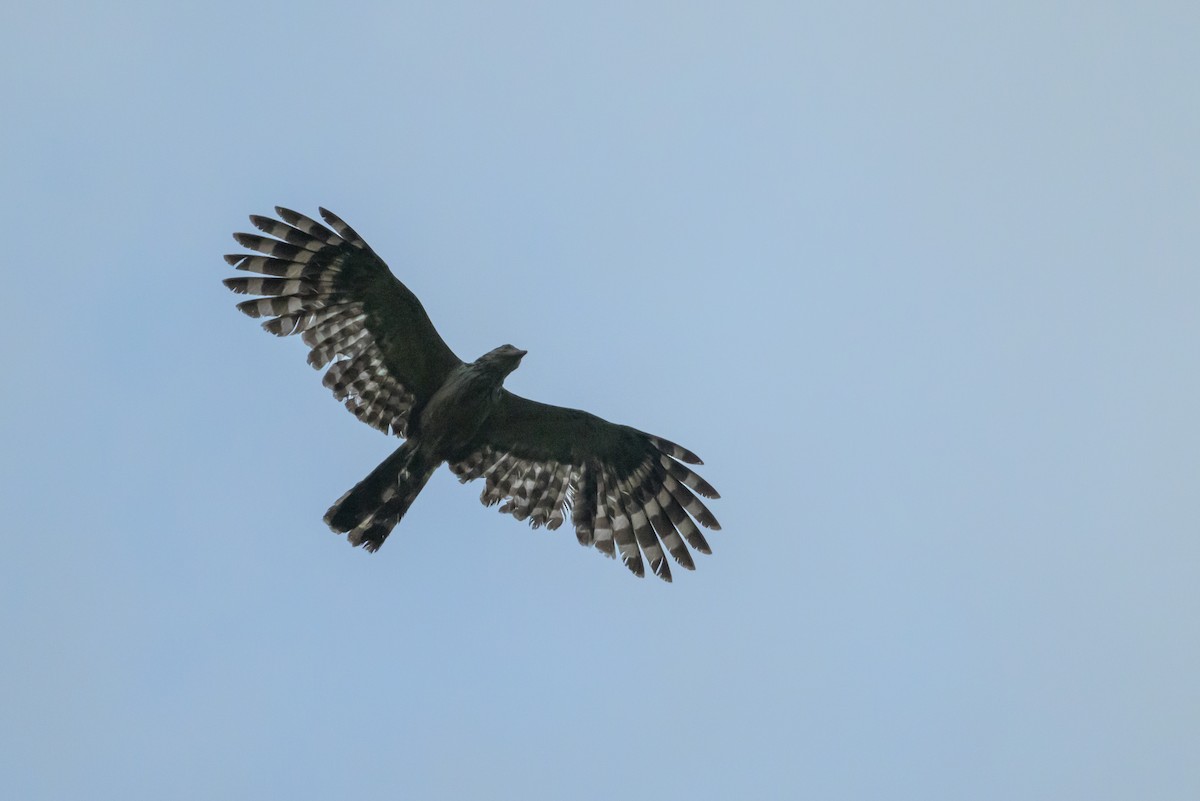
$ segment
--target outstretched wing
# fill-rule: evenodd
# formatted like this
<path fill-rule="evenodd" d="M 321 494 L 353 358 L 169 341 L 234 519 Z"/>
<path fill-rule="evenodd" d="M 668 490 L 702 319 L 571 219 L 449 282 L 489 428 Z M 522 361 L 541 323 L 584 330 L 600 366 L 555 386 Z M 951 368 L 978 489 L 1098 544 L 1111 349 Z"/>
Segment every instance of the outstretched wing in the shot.
<path fill-rule="evenodd" d="M 253 215 L 249 220 L 268 236 L 234 233 L 237 243 L 262 255 L 236 254 L 224 256 L 229 265 L 267 277 L 226 278 L 224 284 L 236 293 L 267 296 L 237 304 L 240 310 L 251 317 L 269 317 L 262 327 L 278 336 L 300 333 L 311 350 L 307 361 L 317 370 L 332 362 L 322 381 L 357 418 L 382 431 L 407 436 L 408 423 L 460 361 L 440 337 L 419 301 L 351 227 L 323 207 L 319 212 L 330 227 L 289 209 L 275 207 L 279 220 Z"/>
<path fill-rule="evenodd" d="M 688 546 L 706 555 L 712 551 L 696 524 L 718 531 L 721 525 L 697 497 L 719 498 L 712 486 L 682 463 L 701 464 L 697 455 L 673 443 L 626 426 L 614 424 L 583 411 L 538 403 L 505 391 L 474 444 L 449 466 L 463 482 L 483 477 L 486 482 L 480 501 L 489 506 L 504 501 L 499 510 L 522 520 L 529 519 L 533 527 L 559 528 L 569 511 L 580 544 L 593 545 L 611 558 L 619 552 L 625 565 L 638 576 L 644 576 L 643 553 L 654 574 L 670 582 L 671 573 L 663 548 L 684 568 L 695 569 Z"/>

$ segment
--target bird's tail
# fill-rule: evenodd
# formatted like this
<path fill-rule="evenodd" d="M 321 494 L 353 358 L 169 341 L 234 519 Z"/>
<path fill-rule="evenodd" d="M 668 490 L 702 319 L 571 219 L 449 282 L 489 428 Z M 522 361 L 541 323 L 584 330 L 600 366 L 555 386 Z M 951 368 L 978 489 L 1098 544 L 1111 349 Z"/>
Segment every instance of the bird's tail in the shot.
<path fill-rule="evenodd" d="M 429 459 L 411 440 L 407 441 L 365 478 L 346 493 L 327 511 L 324 520 L 335 532 L 347 533 L 351 545 L 361 545 L 368 551 L 376 551 L 407 511 L 440 463 Z"/>

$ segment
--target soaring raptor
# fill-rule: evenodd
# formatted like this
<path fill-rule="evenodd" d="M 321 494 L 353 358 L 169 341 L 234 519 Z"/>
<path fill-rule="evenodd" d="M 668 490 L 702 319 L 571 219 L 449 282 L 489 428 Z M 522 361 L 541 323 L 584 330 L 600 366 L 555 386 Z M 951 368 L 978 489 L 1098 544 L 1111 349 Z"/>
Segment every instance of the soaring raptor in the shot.
<path fill-rule="evenodd" d="M 329 365 L 322 382 L 356 417 L 376 429 L 405 438 L 401 446 L 330 508 L 323 519 L 335 532 L 346 533 L 350 543 L 375 552 L 399 522 L 436 468 L 446 462 L 462 482 L 485 479 L 481 501 L 536 527 L 558 528 L 569 514 L 579 542 L 621 559 L 636 576 L 644 576 L 643 555 L 655 575 L 670 582 L 671 572 L 664 550 L 689 571 L 695 566 L 687 546 L 706 554 L 712 551 L 696 523 L 715 531 L 721 526 L 697 496 L 719 498 L 711 485 L 682 463 L 701 464 L 696 454 L 667 440 L 584 412 L 525 399 L 502 388 L 505 377 L 517 368 L 526 351 L 505 344 L 466 364 L 446 345 L 416 297 L 347 223 L 322 207 L 320 214 L 329 227 L 299 213 L 277 206 L 278 220 L 252 214 L 250 222 L 268 236 L 235 232 L 234 240 L 256 254 L 225 255 L 228 264 L 257 276 L 226 278 L 223 283 L 236 293 L 264 296 L 237 304 L 250 317 L 267 318 L 262 327 L 279 337 L 298 333 L 311 349 L 307 361 L 317 370 Z"/>

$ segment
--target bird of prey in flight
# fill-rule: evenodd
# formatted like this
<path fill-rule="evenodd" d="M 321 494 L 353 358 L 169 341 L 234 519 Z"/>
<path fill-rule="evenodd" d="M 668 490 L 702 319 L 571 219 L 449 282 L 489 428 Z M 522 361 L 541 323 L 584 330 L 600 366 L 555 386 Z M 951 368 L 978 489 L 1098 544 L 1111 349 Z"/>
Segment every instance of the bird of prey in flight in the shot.
<path fill-rule="evenodd" d="M 484 479 L 481 501 L 536 527 L 559 528 L 568 514 L 580 543 L 621 559 L 636 576 L 644 576 L 644 556 L 654 574 L 670 582 L 672 574 L 665 553 L 690 571 L 695 566 L 688 547 L 707 555 L 711 549 L 696 523 L 715 531 L 721 526 L 697 496 L 719 498 L 712 486 L 684 464 L 701 464 L 696 454 L 663 438 L 580 411 L 529 400 L 504 390 L 503 383 L 527 352 L 506 344 L 465 363 L 444 342 L 416 297 L 350 226 L 330 211 L 319 209 L 327 226 L 297 212 L 277 206 L 278 220 L 252 214 L 251 223 L 268 236 L 235 232 L 234 240 L 255 253 L 225 255 L 226 262 L 255 276 L 226 278 L 224 284 L 236 293 L 263 296 L 237 304 L 248 317 L 267 318 L 262 327 L 279 337 L 299 333 L 311 350 L 307 361 L 317 370 L 329 365 L 322 381 L 356 418 L 379 430 L 405 438 L 400 447 L 328 509 L 324 521 L 336 532 L 347 534 L 349 542 L 373 552 L 380 547 L 437 468 L 445 462 L 462 482 Z"/>

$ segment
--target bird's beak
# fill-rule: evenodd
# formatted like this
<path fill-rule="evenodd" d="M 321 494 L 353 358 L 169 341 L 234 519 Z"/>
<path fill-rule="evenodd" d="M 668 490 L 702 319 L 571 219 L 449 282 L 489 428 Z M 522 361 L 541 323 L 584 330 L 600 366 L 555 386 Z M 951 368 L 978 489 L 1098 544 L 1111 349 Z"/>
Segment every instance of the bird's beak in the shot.
<path fill-rule="evenodd" d="M 515 354 L 518 359 L 523 358 L 528 352 L 527 350 L 523 350 L 517 349 Z"/>

